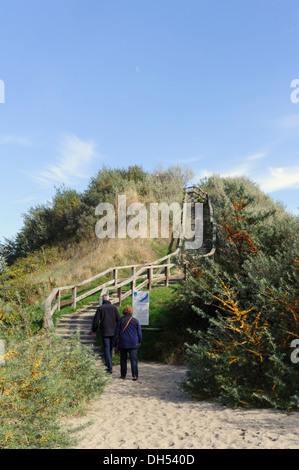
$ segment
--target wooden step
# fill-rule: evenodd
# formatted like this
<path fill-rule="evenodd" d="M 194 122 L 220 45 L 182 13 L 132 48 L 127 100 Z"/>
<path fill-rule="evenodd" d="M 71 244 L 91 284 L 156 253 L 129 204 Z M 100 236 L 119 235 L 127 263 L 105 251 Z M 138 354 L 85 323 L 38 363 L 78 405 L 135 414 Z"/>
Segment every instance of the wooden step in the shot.
<path fill-rule="evenodd" d="M 85 325 L 89 323 L 92 324 L 92 323 L 94 317 L 93 316 L 89 317 L 80 317 L 74 318 L 75 316 L 75 314 L 72 318 L 72 316 L 62 316 L 59 322 L 59 326 L 61 324 L 69 323 L 73 323 L 75 322 L 79 324 L 83 324 Z"/>
<path fill-rule="evenodd" d="M 94 302 L 85 307 L 80 311 L 74 314 L 67 314 L 60 317 L 56 330 L 57 335 L 67 340 L 70 340 L 72 336 L 79 333 L 80 342 L 83 347 L 90 346 L 92 347 L 91 351 L 94 356 L 100 359 L 100 349 L 96 342 L 96 337 L 92 334 L 91 330 L 92 326 L 92 322 L 96 311 L 99 306 L 99 302 Z"/>
<path fill-rule="evenodd" d="M 56 332 L 59 334 L 70 334 L 68 335 L 74 334 L 78 332 L 80 333 L 80 336 L 85 335 L 92 335 L 91 328 L 87 328 L 83 329 L 83 328 L 76 325 L 68 325 L 67 327 L 63 326 L 61 326 L 57 327 Z"/>
<path fill-rule="evenodd" d="M 75 334 L 79 334 L 80 341 L 83 346 L 92 346 L 94 351 L 98 355 L 100 351 L 99 347 L 96 343 L 96 338 L 91 331 L 93 318 L 99 306 L 99 302 L 92 302 L 77 313 L 64 315 L 60 319 L 56 329 L 57 334 L 63 338 L 70 339 Z M 212 250 L 211 227 L 209 209 L 208 204 L 203 204 L 203 242 L 202 247 L 196 251 L 201 255 L 206 255 Z M 200 202 L 197 198 L 187 193 L 186 202 L 191 203 L 191 212 L 190 216 L 191 228 L 194 232 L 195 228 L 195 204 Z M 119 300 L 115 291 L 110 298 L 112 304 L 116 304 Z M 180 279 L 169 280 L 169 285 L 180 281 Z M 158 286 L 159 284 L 164 285 L 164 281 L 162 279 L 160 283 L 159 281 L 154 285 Z"/>

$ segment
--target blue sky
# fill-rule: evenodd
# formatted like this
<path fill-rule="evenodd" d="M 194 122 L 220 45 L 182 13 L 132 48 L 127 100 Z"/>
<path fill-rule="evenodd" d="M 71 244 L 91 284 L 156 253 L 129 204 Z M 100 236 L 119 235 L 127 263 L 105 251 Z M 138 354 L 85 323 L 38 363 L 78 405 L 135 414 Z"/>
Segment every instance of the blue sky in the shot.
<path fill-rule="evenodd" d="M 40 0 L 1 0 L 0 7 L 0 83 L 5 86 L 2 98 L 0 85 L 0 239 L 14 236 L 22 225 L 22 215 L 31 207 L 52 199 L 55 186 L 65 185 L 83 191 L 91 178 L 104 165 L 119 168 L 138 163 L 150 172 L 158 165 L 190 165 L 195 173 L 194 182 L 214 172 L 223 175 L 245 175 L 258 183 L 273 199 L 282 201 L 289 211 L 298 214 L 299 198 L 299 82 L 290 83 L 299 78 L 299 4 L 297 0 Z"/>

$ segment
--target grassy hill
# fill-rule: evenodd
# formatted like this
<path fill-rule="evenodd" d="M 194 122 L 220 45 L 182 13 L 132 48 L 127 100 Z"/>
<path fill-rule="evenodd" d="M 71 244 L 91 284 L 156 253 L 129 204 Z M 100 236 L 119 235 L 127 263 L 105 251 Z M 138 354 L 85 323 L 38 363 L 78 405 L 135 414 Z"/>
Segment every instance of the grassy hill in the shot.
<path fill-rule="evenodd" d="M 199 258 L 196 253 L 187 252 L 189 280 L 174 288 L 156 288 L 151 291 L 150 326 L 162 327 L 163 331 L 154 335 L 146 332 L 140 358 L 147 360 L 164 360 L 170 362 L 184 362 L 187 353 L 188 379 L 185 385 L 186 392 L 201 399 L 215 399 L 230 406 L 270 406 L 286 410 L 298 408 L 298 377 L 296 366 L 290 362 L 290 340 L 299 337 L 298 265 L 299 261 L 298 218 L 287 213 L 281 203 L 275 203 L 252 182 L 244 178 L 222 178 L 214 176 L 202 182 L 202 188 L 211 195 L 217 227 L 217 251 L 213 261 Z M 106 379 L 99 371 L 92 356 L 80 347 L 79 339 L 74 338 L 70 347 L 64 340 L 43 329 L 44 302 L 53 287 L 79 282 L 113 266 L 149 262 L 175 250 L 173 239 L 118 239 L 100 240 L 95 237 L 95 207 L 99 202 L 107 201 L 116 204 L 118 193 L 127 194 L 129 201 L 139 201 L 145 203 L 182 201 L 184 184 L 187 176 L 181 169 L 157 170 L 150 175 L 137 167 L 126 169 L 103 169 L 91 180 L 87 189 L 81 194 L 66 188 L 57 189 L 51 203 L 30 209 L 24 220 L 24 226 L 13 240 L 7 240 L 1 247 L 2 257 L 0 275 L 0 338 L 5 347 L 5 363 L 0 366 L 0 391 L 2 399 L 0 410 L 0 448 L 50 448 L 69 445 L 71 435 L 62 432 L 57 423 L 61 414 L 84 412 L 87 401 L 102 392 Z M 132 299 L 126 299 L 120 308 L 129 303 Z"/>
<path fill-rule="evenodd" d="M 80 194 L 69 188 L 58 188 L 49 203 L 31 208 L 24 217 L 24 225 L 14 239 L 7 240 L 1 245 L 0 300 L 30 306 L 40 300 L 45 299 L 53 287 L 75 283 L 91 277 L 111 266 L 144 263 L 158 258 L 168 253 L 172 248 L 171 232 L 168 239 L 128 238 L 98 239 L 94 231 L 99 218 L 96 214 L 96 206 L 103 201 L 113 205 L 117 216 L 118 194 L 126 195 L 127 207 L 133 202 L 141 202 L 147 207 L 152 202 L 183 202 L 184 186 L 190 173 L 188 169 L 183 170 L 179 167 L 171 167 L 167 170 L 159 168 L 152 173 L 145 172 L 142 168 L 136 166 L 126 169 L 108 169 L 104 167 L 91 179 L 87 189 Z M 127 216 L 128 223 L 132 216 Z"/>
<path fill-rule="evenodd" d="M 150 174 L 136 166 L 126 169 L 102 169 L 90 182 L 87 189 L 81 194 L 69 188 L 58 188 L 50 203 L 31 208 L 24 217 L 24 225 L 14 239 L 5 241 L 1 247 L 0 294 L 0 338 L 5 352 L 0 369 L 0 392 L 2 398 L 0 412 L 0 448 L 48 448 L 68 446 L 73 435 L 60 430 L 57 419 L 63 414 L 83 412 L 86 404 L 91 398 L 101 393 L 106 381 L 104 374 L 98 370 L 94 358 L 80 346 L 79 338 L 74 338 L 70 345 L 64 340 L 43 329 L 44 302 L 53 287 L 76 283 L 92 276 L 112 266 L 143 263 L 157 259 L 174 250 L 171 232 L 169 239 L 98 239 L 95 235 L 96 214 L 95 209 L 100 202 L 109 202 L 116 207 L 118 194 L 127 194 L 127 205 L 137 200 L 147 205 L 151 202 L 181 202 L 187 173 L 177 166 L 167 170 L 159 169 Z M 163 290 L 156 300 L 156 321 L 162 321 L 159 316 L 170 302 L 170 290 Z"/>

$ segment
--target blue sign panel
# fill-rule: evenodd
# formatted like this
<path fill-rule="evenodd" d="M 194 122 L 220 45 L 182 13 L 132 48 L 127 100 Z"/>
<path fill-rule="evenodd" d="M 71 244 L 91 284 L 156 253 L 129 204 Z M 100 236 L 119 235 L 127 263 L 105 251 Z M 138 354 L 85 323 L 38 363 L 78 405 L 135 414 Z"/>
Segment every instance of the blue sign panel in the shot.
<path fill-rule="evenodd" d="M 132 301 L 132 305 L 134 313 L 134 317 L 138 319 L 139 323 L 142 325 L 149 325 L 149 292 L 139 291 L 133 291 Z"/>

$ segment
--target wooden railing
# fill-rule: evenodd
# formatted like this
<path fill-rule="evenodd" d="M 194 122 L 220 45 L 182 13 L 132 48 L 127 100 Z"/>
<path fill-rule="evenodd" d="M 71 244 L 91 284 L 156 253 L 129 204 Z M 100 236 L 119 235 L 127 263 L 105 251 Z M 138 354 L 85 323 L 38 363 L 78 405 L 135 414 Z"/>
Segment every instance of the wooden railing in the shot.
<path fill-rule="evenodd" d="M 44 327 L 55 327 L 52 318 L 53 314 L 60 311 L 61 307 L 71 304 L 73 308 L 76 308 L 78 302 L 86 298 L 95 293 L 103 290 L 109 288 L 109 292 L 116 291 L 117 297 L 111 299 L 112 302 L 121 304 L 122 300 L 131 295 L 134 290 L 139 290 L 146 286 L 150 290 L 155 282 L 164 282 L 167 287 L 171 280 L 177 280 L 185 278 L 185 274 L 171 274 L 171 269 L 177 264 L 170 261 L 175 256 L 176 260 L 181 256 L 179 247 L 176 251 L 164 257 L 147 264 L 142 264 L 122 266 L 110 268 L 89 279 L 83 281 L 74 285 L 54 288 L 45 303 L 45 308 Z M 77 289 L 105 276 L 109 276 L 113 278 L 105 282 L 78 296 Z M 72 299 L 61 301 L 61 292 L 70 291 L 72 295 Z M 124 278 L 120 278 L 119 273 L 126 269 L 131 269 L 131 276 Z M 124 291 L 123 288 L 130 284 L 129 290 Z M 54 305 L 51 304 L 55 301 Z M 143 281 L 137 284 L 141 280 Z"/>
<path fill-rule="evenodd" d="M 185 189 L 186 193 L 190 194 L 194 194 L 199 196 L 207 201 L 208 201 L 208 194 L 205 192 L 200 188 L 193 185 L 194 186 L 186 187 Z"/>
<path fill-rule="evenodd" d="M 113 267 L 102 272 L 93 277 L 76 284 L 53 289 L 45 303 L 44 327 L 54 327 L 52 315 L 60 310 L 62 306 L 71 305 L 76 308 L 78 302 L 102 290 L 116 291 L 117 296 L 111 299 L 112 302 L 121 304 L 122 300 L 131 295 L 134 290 L 138 290 L 146 287 L 150 290 L 154 283 L 164 281 L 166 286 L 169 285 L 169 280 L 175 280 L 184 279 L 186 275 L 186 268 L 179 274 L 171 274 L 170 270 L 176 265 L 181 256 L 183 241 L 181 231 L 177 250 L 172 253 L 150 263 Z M 193 193 L 198 195 L 207 201 L 209 209 L 210 219 L 212 226 L 212 250 L 207 254 L 199 256 L 203 257 L 214 256 L 215 251 L 216 231 L 216 226 L 214 222 L 212 204 L 211 206 L 209 195 L 196 186 L 192 186 L 185 189 L 188 194 Z M 102 283 L 78 296 L 77 292 L 79 288 L 107 276 L 112 278 Z M 120 271 L 131 269 L 131 276 L 123 278 L 120 277 Z M 61 301 L 61 294 L 68 291 L 71 293 L 71 299 Z M 124 292 L 123 287 L 130 285 L 129 289 Z M 175 263 L 170 262 L 172 258 L 176 259 Z M 186 261 L 182 263 L 186 266 Z M 141 280 L 143 281 L 137 284 Z"/>

